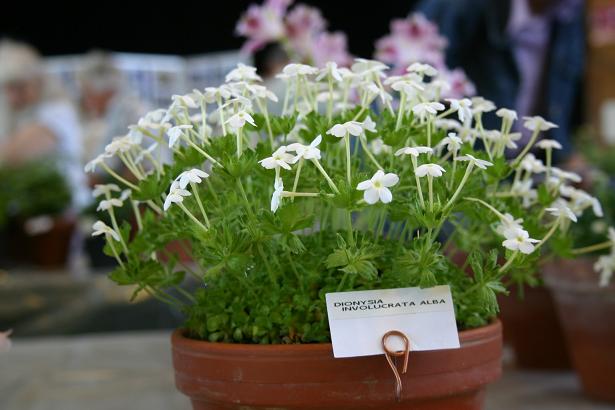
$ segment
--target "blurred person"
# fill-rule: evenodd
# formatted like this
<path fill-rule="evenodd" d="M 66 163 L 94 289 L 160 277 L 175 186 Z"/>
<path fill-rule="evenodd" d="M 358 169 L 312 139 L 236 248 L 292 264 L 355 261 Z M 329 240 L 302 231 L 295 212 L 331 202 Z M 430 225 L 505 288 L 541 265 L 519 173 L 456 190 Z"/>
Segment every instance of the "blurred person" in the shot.
<path fill-rule="evenodd" d="M 130 93 L 124 85 L 120 71 L 116 68 L 110 55 L 103 52 L 91 52 L 86 57 L 82 68 L 78 76 L 81 94 L 80 101 L 80 117 L 84 135 L 84 143 L 82 160 L 85 164 L 103 151 L 105 147 L 114 137 L 124 135 L 128 132 L 128 126 L 137 122 L 139 118 L 147 112 L 148 108 L 137 96 Z"/>
<path fill-rule="evenodd" d="M 520 147 L 527 143 L 530 137 L 529 132 L 522 127 L 522 117 L 540 115 L 560 126 L 548 131 L 546 138 L 556 139 L 563 147 L 554 160 L 582 173 L 586 166 L 580 155 L 574 152 L 571 142 L 571 135 L 581 123 L 581 102 L 585 52 L 583 0 L 422 0 L 417 10 L 436 23 L 449 42 L 446 57 L 447 66 L 462 67 L 475 84 L 478 94 L 493 101 L 497 106 L 516 110 L 519 116 L 515 129 L 523 134 Z M 498 120 L 492 112 L 484 117 L 485 126 L 490 129 L 498 129 Z"/>
<path fill-rule="evenodd" d="M 42 59 L 36 50 L 27 44 L 9 40 L 0 40 L 0 89 L 5 112 L 0 117 L 3 121 L 2 128 L 3 134 L 0 138 L 0 166 L 20 166 L 41 159 L 53 159 L 60 172 L 65 178 L 71 190 L 72 210 L 78 210 L 85 206 L 90 200 L 83 170 L 80 162 L 81 154 L 81 131 L 76 111 L 64 95 L 45 78 Z"/>

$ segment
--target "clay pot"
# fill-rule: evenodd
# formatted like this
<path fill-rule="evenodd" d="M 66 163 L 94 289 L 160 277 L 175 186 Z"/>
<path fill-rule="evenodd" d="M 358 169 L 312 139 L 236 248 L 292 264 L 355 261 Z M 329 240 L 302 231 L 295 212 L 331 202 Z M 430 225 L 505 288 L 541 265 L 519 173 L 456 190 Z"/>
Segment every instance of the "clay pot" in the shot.
<path fill-rule="evenodd" d="M 179 390 L 191 398 L 194 410 L 230 410 L 269 409 L 283 410 L 334 409 L 391 409 L 436 410 L 440 409 L 477 410 L 482 408 L 486 385 L 499 377 L 501 373 L 502 340 L 500 321 L 484 327 L 460 332 L 461 348 L 410 353 L 408 373 L 401 375 L 403 386 L 401 402 L 396 402 L 394 374 L 383 356 L 337 359 L 333 358 L 331 344 L 281 345 L 257 345 L 214 343 L 188 339 L 178 329 L 172 336 L 173 357 L 176 385 Z"/>
<path fill-rule="evenodd" d="M 523 369 L 544 370 L 558 370 L 571 368 L 571 361 L 569 357 L 564 334 L 556 310 L 551 292 L 544 286 L 538 286 L 534 287 L 524 286 L 522 298 L 520 297 L 518 288 L 513 285 L 508 296 L 499 296 L 500 318 L 503 324 L 504 334 L 504 339 L 513 349 L 516 366 Z"/>
<path fill-rule="evenodd" d="M 584 392 L 590 397 L 595 399 L 615 402 L 615 315 L 615 284 L 605 287 L 598 287 L 598 274 L 593 271 L 593 260 L 586 259 L 561 261 L 545 271 L 545 281 L 554 294 L 556 305 L 565 333 L 574 366 L 581 380 Z"/>

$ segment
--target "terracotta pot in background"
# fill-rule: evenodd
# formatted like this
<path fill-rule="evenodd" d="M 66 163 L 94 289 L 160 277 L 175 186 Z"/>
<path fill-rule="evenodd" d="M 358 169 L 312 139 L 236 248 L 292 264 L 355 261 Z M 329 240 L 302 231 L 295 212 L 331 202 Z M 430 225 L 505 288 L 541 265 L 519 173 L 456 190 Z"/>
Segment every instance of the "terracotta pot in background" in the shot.
<path fill-rule="evenodd" d="M 395 378 L 383 355 L 357 358 L 334 359 L 331 344 L 277 345 L 257 345 L 214 343 L 188 339 L 178 330 L 172 335 L 173 355 L 176 385 L 180 391 L 190 397 L 195 410 L 243 410 L 248 409 L 309 410 L 354 409 L 477 410 L 482 408 L 486 385 L 500 377 L 502 348 L 501 325 L 499 321 L 481 328 L 460 332 L 461 348 L 445 350 L 410 353 L 408 372 L 402 376 L 403 387 L 401 403 L 395 401 Z"/>
<path fill-rule="evenodd" d="M 503 324 L 504 339 L 513 349 L 516 364 L 519 368 L 539 370 L 558 370 L 571 368 L 571 362 L 568 352 L 564 335 L 556 310 L 552 295 L 548 289 L 543 286 L 532 287 L 524 286 L 522 299 L 518 289 L 515 285 L 508 296 L 499 295 L 500 317 Z"/>
<path fill-rule="evenodd" d="M 571 364 L 564 336 L 550 291 L 544 286 L 534 287 L 524 286 L 523 293 L 523 299 L 520 298 L 517 287 L 512 287 L 508 296 L 502 295 L 498 296 L 498 303 L 500 307 L 500 318 L 502 322 L 504 342 L 512 347 L 516 365 L 521 368 L 539 370 L 552 370 L 571 369 Z M 466 253 L 453 248 L 448 248 L 447 253 L 452 262 L 459 266 L 464 266 L 467 258 Z M 468 265 L 465 270 L 468 274 L 473 275 L 472 269 Z"/>
<path fill-rule="evenodd" d="M 554 294 L 557 308 L 566 336 L 574 366 L 581 380 L 585 394 L 595 399 L 615 402 L 615 284 L 601 288 L 598 284 L 598 274 L 593 271 L 593 259 L 579 259 L 560 262 L 552 265 L 545 273 L 545 281 Z"/>

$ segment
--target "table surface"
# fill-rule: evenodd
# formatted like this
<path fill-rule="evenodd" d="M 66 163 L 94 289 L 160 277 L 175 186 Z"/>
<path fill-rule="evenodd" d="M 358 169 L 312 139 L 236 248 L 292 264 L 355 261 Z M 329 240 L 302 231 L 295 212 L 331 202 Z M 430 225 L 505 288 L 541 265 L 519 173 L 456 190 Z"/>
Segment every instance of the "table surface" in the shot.
<path fill-rule="evenodd" d="M 169 339 L 170 332 L 144 332 L 27 339 L 15 340 L 12 350 L 0 354 L 0 410 L 155 410 L 187 410 L 191 408 L 188 399 L 175 390 L 171 363 Z M 503 378 L 488 388 L 486 410 L 598 410 L 615 409 L 615 406 L 592 402 L 582 396 L 578 380 L 573 372 L 534 372 L 520 371 L 506 365 Z"/>

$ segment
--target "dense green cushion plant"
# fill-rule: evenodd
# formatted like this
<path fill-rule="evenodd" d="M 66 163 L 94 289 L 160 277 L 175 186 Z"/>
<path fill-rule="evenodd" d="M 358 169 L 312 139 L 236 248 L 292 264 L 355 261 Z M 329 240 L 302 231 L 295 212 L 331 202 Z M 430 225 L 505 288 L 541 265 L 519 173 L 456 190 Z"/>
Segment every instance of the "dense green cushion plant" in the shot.
<path fill-rule="evenodd" d="M 103 198 L 98 208 L 108 213 L 111 226 L 97 221 L 94 234 L 107 237 L 106 253 L 116 257 L 119 265 L 110 277 L 120 285 L 130 285 L 182 310 L 187 318 L 185 326 L 193 337 L 214 341 L 249 343 L 306 343 L 330 340 L 324 298 L 327 292 L 400 287 L 450 285 L 460 330 L 488 324 L 498 313 L 496 295 L 514 282 L 534 282 L 541 252 L 572 255 L 569 226 L 586 208 L 598 209 L 593 196 L 563 196 L 562 189 L 579 178 L 550 164 L 557 142 L 541 139 L 541 132 L 555 126 L 539 116 L 524 119 L 524 125 L 533 132 L 530 143 L 509 160 L 505 155 L 506 148 L 514 147 L 519 135 L 510 131 L 517 113 L 500 108 L 501 130 L 484 130 L 482 114 L 496 110 L 492 103 L 481 98 L 438 101 L 443 82 L 432 67 L 414 63 L 403 76 L 385 76 L 386 66 L 376 61 L 358 59 L 349 70 L 330 63 L 321 69 L 299 64 L 289 64 L 278 77 L 287 84 L 286 94 L 279 99 L 264 87 L 252 67 L 241 65 L 230 73 L 224 85 L 174 97 L 170 107 L 147 114 L 123 137 L 116 138 L 87 168 L 104 167 L 127 191 L 113 184 L 97 187 L 96 193 Z M 110 169 L 105 161 L 116 155 L 133 177 L 128 179 Z M 129 206 L 134 212 L 133 223 L 116 219 L 114 210 Z M 156 156 L 156 144 L 170 147 L 173 161 L 165 163 Z M 182 285 L 188 275 L 197 283 L 196 290 L 188 292 Z M 192 262 L 184 262 L 172 250 L 181 247 Z M 546 163 L 529 152 L 536 147 L 546 153 Z"/>

